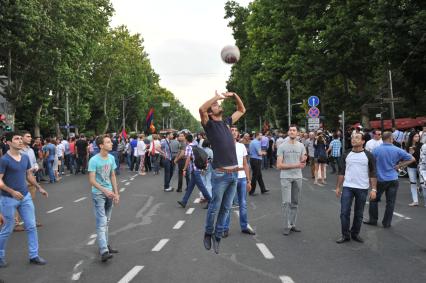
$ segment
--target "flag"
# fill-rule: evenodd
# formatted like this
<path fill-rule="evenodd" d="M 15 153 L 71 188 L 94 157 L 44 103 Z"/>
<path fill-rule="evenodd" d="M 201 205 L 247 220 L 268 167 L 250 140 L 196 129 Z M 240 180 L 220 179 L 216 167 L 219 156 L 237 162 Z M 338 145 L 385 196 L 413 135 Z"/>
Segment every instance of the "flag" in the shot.
<path fill-rule="evenodd" d="M 151 108 L 148 113 L 146 117 L 146 127 L 148 134 L 151 129 L 151 133 L 155 132 L 155 128 L 153 124 L 154 114 L 154 108 Z"/>
<path fill-rule="evenodd" d="M 127 134 L 124 128 L 123 128 L 120 134 L 120 138 L 122 139 L 124 139 L 122 138 L 127 139 Z"/>

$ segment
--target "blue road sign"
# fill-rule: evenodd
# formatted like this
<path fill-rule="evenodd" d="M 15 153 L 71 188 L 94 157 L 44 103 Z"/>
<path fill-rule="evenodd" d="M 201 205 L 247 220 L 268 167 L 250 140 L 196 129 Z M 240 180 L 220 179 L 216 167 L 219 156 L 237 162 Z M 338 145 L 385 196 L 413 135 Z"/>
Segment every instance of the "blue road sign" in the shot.
<path fill-rule="evenodd" d="M 310 96 L 308 99 L 308 105 L 312 107 L 314 107 L 318 106 L 318 105 L 320 101 L 318 97 L 316 96 Z"/>
<path fill-rule="evenodd" d="M 308 112 L 309 117 L 314 118 L 318 118 L 320 114 L 320 113 L 319 109 L 315 107 L 311 107 Z"/>

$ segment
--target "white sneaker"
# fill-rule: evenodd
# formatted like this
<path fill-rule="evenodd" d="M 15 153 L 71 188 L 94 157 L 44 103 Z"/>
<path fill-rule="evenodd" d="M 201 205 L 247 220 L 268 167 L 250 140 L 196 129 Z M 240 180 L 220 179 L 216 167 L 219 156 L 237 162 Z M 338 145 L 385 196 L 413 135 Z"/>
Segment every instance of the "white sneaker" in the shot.
<path fill-rule="evenodd" d="M 414 207 L 418 206 L 418 202 L 413 202 L 409 204 L 410 207 Z"/>

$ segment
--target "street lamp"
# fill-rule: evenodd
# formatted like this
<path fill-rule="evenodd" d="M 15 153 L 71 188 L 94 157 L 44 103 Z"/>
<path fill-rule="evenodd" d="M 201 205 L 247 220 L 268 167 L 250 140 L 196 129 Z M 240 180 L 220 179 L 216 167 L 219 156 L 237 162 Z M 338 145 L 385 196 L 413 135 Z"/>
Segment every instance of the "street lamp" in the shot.
<path fill-rule="evenodd" d="M 54 106 L 54 107 L 51 108 L 54 110 L 58 110 L 60 109 L 65 111 L 66 117 L 66 124 L 67 138 L 71 137 L 70 136 L 70 129 L 69 112 L 69 101 L 68 92 L 65 92 L 66 98 L 66 108 L 62 108 Z M 48 95 L 51 96 L 53 96 L 53 94 L 52 90 L 50 90 Z"/>
<path fill-rule="evenodd" d="M 290 104 L 289 113 L 289 128 L 291 124 L 292 112 L 292 107 L 298 105 L 302 105 L 302 102 L 297 102 L 299 103 Z"/>
<path fill-rule="evenodd" d="M 165 108 L 166 108 L 170 107 L 170 103 L 168 102 L 162 102 L 162 107 Z M 163 114 L 163 131 L 165 129 L 164 120 L 165 118 Z"/>

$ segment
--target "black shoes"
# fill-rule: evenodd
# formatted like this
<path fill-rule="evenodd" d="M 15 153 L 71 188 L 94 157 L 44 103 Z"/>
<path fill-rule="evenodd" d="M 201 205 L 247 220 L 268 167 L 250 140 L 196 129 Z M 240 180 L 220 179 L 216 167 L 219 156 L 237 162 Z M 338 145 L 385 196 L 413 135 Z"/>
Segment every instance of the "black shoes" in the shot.
<path fill-rule="evenodd" d="M 347 242 L 351 241 L 350 240 L 350 239 L 349 237 L 345 237 L 344 236 L 340 237 L 337 241 L 336 239 L 336 243 L 341 244 Z"/>
<path fill-rule="evenodd" d="M 107 261 L 113 257 L 113 255 L 107 251 L 105 252 L 101 255 L 101 260 L 102 262 L 106 262 Z"/>
<path fill-rule="evenodd" d="M 249 192 L 249 195 L 252 196 L 256 196 L 258 194 L 254 192 Z"/>
<path fill-rule="evenodd" d="M 212 239 L 214 252 L 217 254 L 219 254 L 219 250 L 220 242 L 221 238 L 217 238 L 216 236 L 213 236 Z"/>
<path fill-rule="evenodd" d="M 367 221 L 363 221 L 364 224 L 373 226 L 377 226 L 377 222 L 373 222 L 369 220 Z"/>
<path fill-rule="evenodd" d="M 114 254 L 119 253 L 119 251 L 114 249 L 109 245 L 107 246 L 110 254 Z"/>
<path fill-rule="evenodd" d="M 292 232 L 300 232 L 302 231 L 294 226 L 289 230 Z"/>
<path fill-rule="evenodd" d="M 178 192 L 182 192 L 182 191 L 181 187 L 179 190 L 179 188 L 175 191 Z"/>
<path fill-rule="evenodd" d="M 212 235 L 205 233 L 203 241 L 205 249 L 208 250 L 210 250 L 212 245 Z"/>
<path fill-rule="evenodd" d="M 227 231 L 224 231 L 222 236 L 223 238 L 227 238 L 229 235 L 229 231 L 225 230 Z"/>
<path fill-rule="evenodd" d="M 263 194 L 268 193 L 270 190 L 265 189 L 265 190 L 261 192 Z"/>
<path fill-rule="evenodd" d="M 241 232 L 245 234 L 251 235 L 255 235 L 256 234 L 252 229 L 248 228 L 241 231 Z"/>
<path fill-rule="evenodd" d="M 352 240 L 353 240 L 360 243 L 364 243 L 364 240 L 358 235 L 353 235 L 351 236 Z"/>
<path fill-rule="evenodd" d="M 177 201 L 178 204 L 183 208 L 187 207 L 186 206 L 186 204 L 185 204 L 181 201 Z"/>
<path fill-rule="evenodd" d="M 30 264 L 41 265 L 46 265 L 47 263 L 47 261 L 42 258 L 38 256 L 39 257 L 32 258 L 29 260 Z"/>
<path fill-rule="evenodd" d="M 289 228 L 284 228 L 283 234 L 284 236 L 288 236 L 290 233 L 291 229 Z"/>

